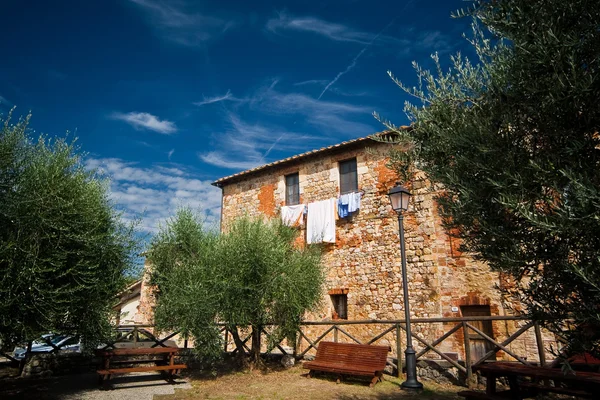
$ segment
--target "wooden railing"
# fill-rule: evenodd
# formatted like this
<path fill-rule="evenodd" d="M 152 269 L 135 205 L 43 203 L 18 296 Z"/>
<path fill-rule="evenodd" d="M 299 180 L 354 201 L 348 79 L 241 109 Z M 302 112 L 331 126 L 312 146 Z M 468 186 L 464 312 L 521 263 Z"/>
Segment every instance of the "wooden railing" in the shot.
<path fill-rule="evenodd" d="M 180 334 L 177 331 L 168 333 L 162 338 L 159 333 L 155 333 L 154 325 L 149 325 L 120 325 L 115 328 L 117 334 L 117 338 L 109 341 L 107 344 L 101 346 L 100 349 L 104 350 L 106 349 L 115 348 L 115 344 L 122 343 L 131 344 L 132 347 L 137 347 L 140 336 L 141 335 L 146 338 L 148 342 L 155 342 L 149 347 L 153 348 L 158 347 L 166 347 L 168 346 L 164 343 Z M 184 344 L 187 349 L 187 339 Z M 132 340 L 128 339 L 130 335 Z"/>
<path fill-rule="evenodd" d="M 412 334 L 415 344 L 417 360 L 424 359 L 426 354 L 432 352 L 453 366 L 466 375 L 467 380 L 471 381 L 473 375 L 472 368 L 494 357 L 497 352 L 501 351 L 518 362 L 525 364 L 532 364 L 527 360 L 534 352 L 537 357 L 536 363 L 546 366 L 547 350 L 543 339 L 542 330 L 539 323 L 522 317 L 481 316 L 480 317 L 434 318 L 422 318 L 411 320 L 413 326 Z M 395 367 L 400 376 L 402 369 L 403 342 L 406 337 L 405 320 L 337 321 L 324 322 L 305 322 L 299 330 L 300 344 L 303 339 L 308 343 L 307 347 L 297 353 L 297 357 L 302 358 L 310 351 L 316 348 L 321 340 L 327 340 L 340 341 L 340 337 L 346 340 L 361 344 L 373 344 L 387 337 L 389 342 L 396 342 L 391 351 L 396 354 Z M 507 330 L 500 336 L 506 336 L 503 340 L 495 339 L 478 328 L 475 323 L 486 321 L 504 323 L 511 321 L 524 324 L 509 335 Z M 524 354 L 519 354 L 508 347 L 509 345 L 533 329 L 535 348 Z M 459 354 L 461 349 L 464 353 L 462 363 L 452 358 L 446 353 L 436 348 L 442 343 L 455 335 L 460 337 L 454 341 L 462 344 L 462 349 L 453 346 L 453 350 Z M 367 326 L 380 326 L 380 332 L 371 337 L 360 340 L 348 331 L 347 327 L 354 325 Z M 472 335 L 489 344 L 490 350 L 476 360 L 472 359 L 471 348 Z M 429 340 L 419 333 L 419 326 L 434 324 L 442 325 L 445 332 L 439 336 Z M 311 340 L 304 332 L 307 327 L 324 326 L 329 327 L 315 339 Z M 552 342 L 557 348 L 561 345 L 554 338 L 545 342 Z"/>
<path fill-rule="evenodd" d="M 469 382 L 473 376 L 472 368 L 495 357 L 498 352 L 502 352 L 504 359 L 513 360 L 523 364 L 539 363 L 546 366 L 548 352 L 546 344 L 550 343 L 558 349 L 561 344 L 546 331 L 546 336 L 552 338 L 543 340 L 543 332 L 539 323 L 522 317 L 502 316 L 481 316 L 479 317 L 432 318 L 419 318 L 411 320 L 413 341 L 415 346 L 417 360 L 433 360 L 425 356 L 435 352 L 439 360 L 444 360 L 464 374 Z M 386 340 L 392 349 L 392 360 L 387 362 L 402 375 L 404 343 L 406 336 L 405 320 L 335 320 L 333 321 L 306 321 L 301 324 L 296 341 L 285 346 L 283 341 L 275 341 L 274 346 L 266 347 L 267 340 L 261 349 L 265 353 L 271 353 L 277 350 L 283 354 L 290 354 L 300 359 L 312 352 L 316 352 L 318 344 L 324 340 L 339 342 L 352 342 L 360 344 L 373 344 Z M 512 349 L 510 345 L 525 335 L 530 335 L 529 342 L 535 343 L 535 349 L 526 349 L 525 353 Z M 225 352 L 234 352 L 238 351 L 233 343 L 230 332 L 225 326 L 221 326 Z M 489 350 L 480 357 L 474 359 L 471 346 L 473 340 L 488 343 Z M 245 352 L 250 352 L 249 342 L 252 336 L 247 328 L 238 328 L 238 333 L 242 341 Z M 502 328 L 495 327 L 493 330 L 500 339 L 492 336 L 476 325 L 488 321 L 492 324 L 503 324 Z M 154 346 L 164 346 L 164 341 L 176 337 L 178 332 L 172 332 L 161 338 L 159 334 L 153 333 Z M 265 326 L 261 334 L 267 339 L 273 339 L 272 330 L 274 326 Z M 439 346 L 450 339 L 454 342 L 449 347 L 451 352 L 440 350 Z M 433 328 L 442 333 L 423 335 L 424 328 Z M 152 325 L 134 325 L 128 327 L 139 329 L 147 328 L 152 329 Z M 461 361 L 452 357 L 450 353 L 458 353 L 464 356 Z M 188 348 L 188 340 L 183 340 L 182 347 Z M 507 326 L 511 324 L 515 325 L 513 333 Z M 365 331 L 371 331 L 371 335 L 365 335 Z M 533 362 L 528 358 L 535 358 Z"/>

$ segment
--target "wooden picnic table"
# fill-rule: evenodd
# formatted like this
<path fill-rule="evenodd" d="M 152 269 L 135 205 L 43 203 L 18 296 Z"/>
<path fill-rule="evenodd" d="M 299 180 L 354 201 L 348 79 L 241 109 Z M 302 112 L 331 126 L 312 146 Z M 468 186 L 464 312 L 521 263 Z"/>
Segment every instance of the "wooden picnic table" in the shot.
<path fill-rule="evenodd" d="M 175 364 L 175 356 L 179 353 L 180 349 L 175 347 L 163 347 L 161 348 L 121 348 L 109 350 L 97 350 L 96 355 L 102 359 L 101 366 L 97 371 L 101 385 L 109 380 L 112 375 L 136 372 L 159 371 L 167 371 L 167 381 L 173 382 L 173 376 L 180 370 L 188 367 L 184 364 Z M 137 363 L 155 363 L 157 365 L 140 367 L 129 367 L 123 368 L 114 364 L 135 364 Z M 151 359 L 131 359 L 137 356 L 145 356 L 154 357 Z M 156 356 L 162 356 L 162 358 L 156 358 Z"/>
<path fill-rule="evenodd" d="M 587 353 L 581 353 L 575 355 L 568 358 L 567 361 L 571 369 L 578 371 L 596 372 L 600 372 L 600 359 L 595 358 L 591 354 Z M 558 357 L 550 366 L 555 368 L 559 368 L 563 366 L 564 360 Z"/>
<path fill-rule="evenodd" d="M 551 392 L 589 398 L 599 398 L 600 392 L 600 374 L 591 372 L 566 373 L 559 369 L 505 362 L 492 362 L 473 367 L 473 371 L 478 371 L 485 376 L 487 381 L 485 394 L 472 391 L 461 392 L 460 395 L 468 399 L 483 398 L 493 399 L 502 397 L 504 398 L 521 399 L 534 396 L 538 393 Z M 497 393 L 497 378 L 507 378 L 510 390 Z M 478 394 L 483 394 L 483 397 Z"/>

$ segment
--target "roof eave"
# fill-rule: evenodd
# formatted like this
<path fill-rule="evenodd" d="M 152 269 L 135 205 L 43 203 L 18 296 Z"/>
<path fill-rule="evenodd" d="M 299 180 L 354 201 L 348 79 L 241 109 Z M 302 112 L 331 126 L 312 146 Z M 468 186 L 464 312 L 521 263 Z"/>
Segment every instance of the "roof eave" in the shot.
<path fill-rule="evenodd" d="M 372 141 L 374 136 L 395 133 L 391 130 L 387 130 L 385 131 L 377 132 L 371 135 L 347 141 L 318 149 L 313 150 L 260 166 L 221 178 L 211 183 L 211 185 L 221 188 L 246 176 L 257 173 L 292 162 L 304 159 L 315 155 L 346 148 L 371 139 Z M 412 128 L 409 126 L 400 126 L 399 130 L 408 130 Z"/>

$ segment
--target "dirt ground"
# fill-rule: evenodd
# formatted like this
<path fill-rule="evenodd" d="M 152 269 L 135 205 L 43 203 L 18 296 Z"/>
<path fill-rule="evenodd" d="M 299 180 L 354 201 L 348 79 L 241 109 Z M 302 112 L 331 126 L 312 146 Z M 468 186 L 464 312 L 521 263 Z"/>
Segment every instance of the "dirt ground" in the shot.
<path fill-rule="evenodd" d="M 429 381 L 424 381 L 425 389 L 418 393 L 412 393 L 400 389 L 401 380 L 384 375 L 384 381 L 370 388 L 367 380 L 349 379 L 338 385 L 333 377 L 325 375 L 309 378 L 305 376 L 306 370 L 302 369 L 301 365 L 297 365 L 287 370 L 277 367 L 266 367 L 261 370 L 220 373 L 216 377 L 202 374 L 189 377 L 193 389 L 181 390 L 175 389 L 175 395 L 155 395 L 154 400 L 167 400 L 218 399 L 227 400 L 231 399 L 240 400 L 252 399 L 277 400 L 281 399 L 298 400 L 302 399 L 329 400 L 333 399 L 342 400 L 372 400 L 395 399 L 411 400 L 416 399 L 439 399 L 443 400 L 460 399 L 455 393 L 466 388 L 456 386 L 435 384 Z"/>
<path fill-rule="evenodd" d="M 302 399 L 327 400 L 369 400 L 400 399 L 405 400 L 428 399 L 453 400 L 462 399 L 455 394 L 464 388 L 456 386 L 436 384 L 430 381 L 423 381 L 426 389 L 417 393 L 401 390 L 400 385 L 402 380 L 385 375 L 383 381 L 370 388 L 368 379 L 349 378 L 338 385 L 334 376 L 324 374 L 313 378 L 306 377 L 306 370 L 299 364 L 289 369 L 285 369 L 276 362 L 270 362 L 259 369 L 241 369 L 225 361 L 216 372 L 204 372 L 194 368 L 187 371 L 178 385 L 170 385 L 158 374 L 146 373 L 122 375 L 114 378 L 112 390 L 100 390 L 95 373 L 61 376 L 37 379 L 23 379 L 0 376 L 0 399 L 29 400 L 199 400 L 207 399 L 236 400 L 277 400 L 281 399 L 298 400 Z"/>

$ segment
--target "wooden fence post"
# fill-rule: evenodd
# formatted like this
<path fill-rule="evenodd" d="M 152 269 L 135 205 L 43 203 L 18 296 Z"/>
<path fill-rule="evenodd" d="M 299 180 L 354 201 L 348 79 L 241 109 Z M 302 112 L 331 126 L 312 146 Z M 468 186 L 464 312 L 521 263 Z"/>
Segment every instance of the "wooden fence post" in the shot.
<path fill-rule="evenodd" d="M 396 325 L 396 341 L 397 363 L 397 377 L 400 378 L 402 377 L 403 365 L 402 351 L 401 332 L 401 328 L 399 323 L 397 324 Z"/>
<path fill-rule="evenodd" d="M 334 325 L 334 342 L 338 343 L 338 329 L 337 325 Z"/>
<path fill-rule="evenodd" d="M 467 383 L 468 387 L 473 387 L 473 380 L 472 365 L 471 354 L 470 341 L 467 323 L 463 321 L 462 324 L 464 340 L 465 358 L 465 363 L 467 374 Z"/>
<path fill-rule="evenodd" d="M 536 342 L 538 350 L 539 360 L 540 364 L 542 367 L 546 366 L 545 350 L 542 336 L 539 324 L 537 321 L 534 321 L 534 329 L 536 338 Z"/>
<path fill-rule="evenodd" d="M 300 336 L 298 333 L 297 331 L 294 336 L 293 347 L 293 356 L 295 360 L 297 358 L 297 354 L 298 346 L 300 342 L 301 338 L 301 334 Z"/>
<path fill-rule="evenodd" d="M 298 361 L 298 352 L 299 350 L 302 351 L 302 342 L 303 338 L 301 328 L 300 326 L 298 329 L 298 336 L 297 340 L 294 345 L 294 356 Z"/>

